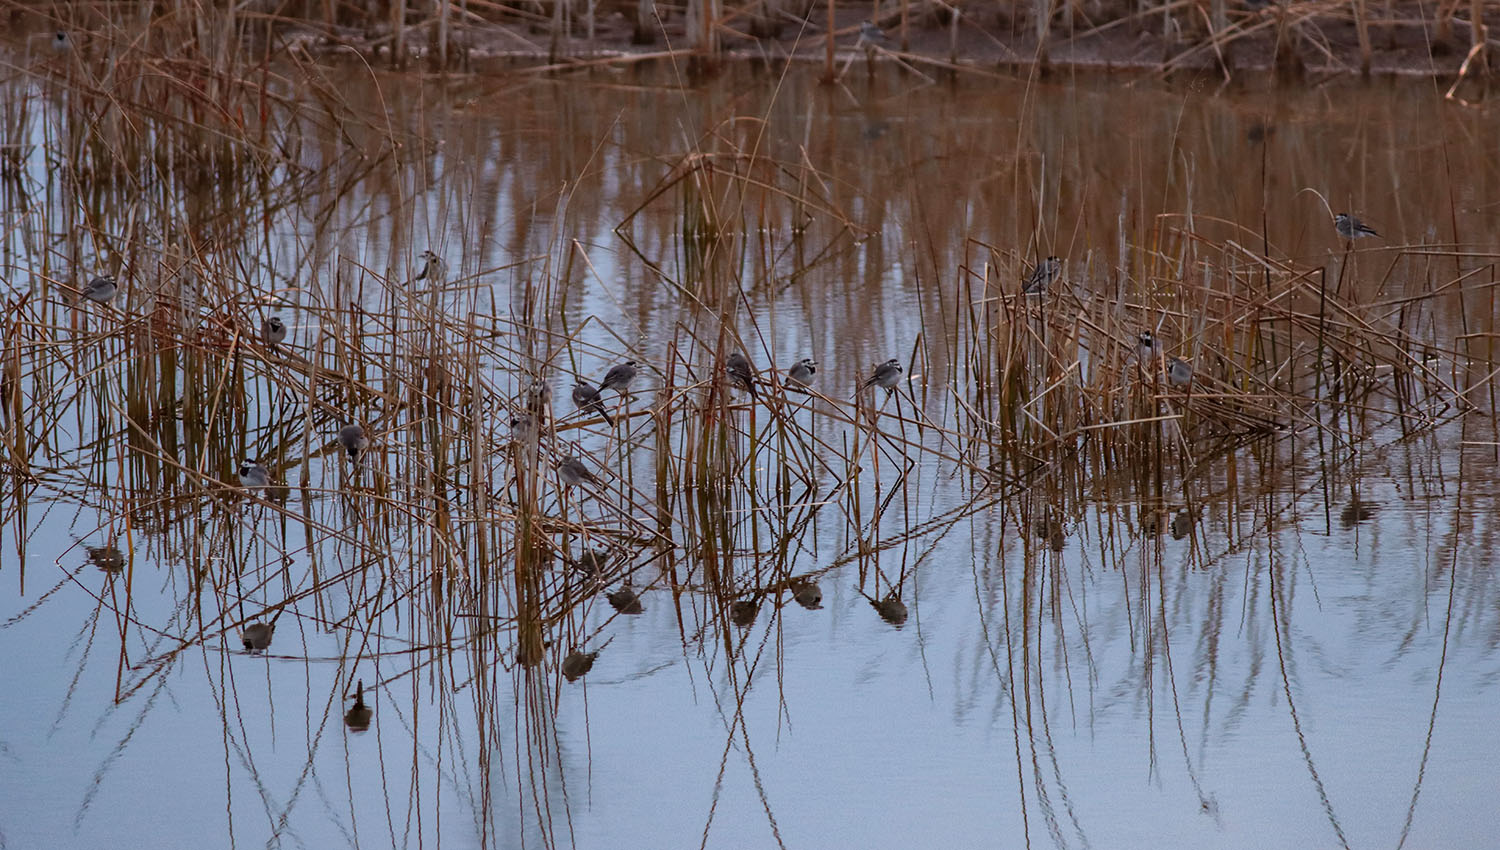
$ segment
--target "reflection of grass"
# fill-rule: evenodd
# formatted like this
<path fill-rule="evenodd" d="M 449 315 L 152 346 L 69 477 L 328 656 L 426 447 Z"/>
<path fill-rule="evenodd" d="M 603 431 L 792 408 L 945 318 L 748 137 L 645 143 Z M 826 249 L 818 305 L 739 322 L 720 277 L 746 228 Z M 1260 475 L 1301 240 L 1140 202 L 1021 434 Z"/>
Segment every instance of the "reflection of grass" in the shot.
<path fill-rule="evenodd" d="M 1006 536 L 1021 527 L 1020 606 L 998 632 L 1020 636 L 1020 667 L 999 673 L 1013 691 L 1040 683 L 1042 616 L 1064 610 L 1046 555 L 1095 502 L 1140 505 L 1102 536 L 1110 546 L 1158 536 L 1197 508 L 1194 485 L 1280 434 L 1310 431 L 1332 443 L 1363 438 L 1371 415 L 1417 434 L 1441 420 L 1458 395 L 1426 354 L 1459 355 L 1414 339 L 1407 316 L 1432 308 L 1443 286 L 1397 303 L 1359 303 L 1343 271 L 1373 254 L 1345 252 L 1332 283 L 1306 261 L 1245 251 L 1246 233 L 1216 237 L 1184 215 L 1091 237 L 1123 246 L 1117 263 L 1075 256 L 1046 296 L 1017 294 L 1030 262 L 991 236 L 918 206 L 902 226 L 960 247 L 894 248 L 909 283 L 942 295 L 919 301 L 918 333 L 894 352 L 906 371 L 894 394 L 850 391 L 871 362 L 824 370 L 810 395 L 787 392 L 779 371 L 809 352 L 787 349 L 774 313 L 758 309 L 791 288 L 877 288 L 849 258 L 878 257 L 880 220 L 853 214 L 833 164 L 775 153 L 754 121 L 718 123 L 665 160 L 617 228 L 650 289 L 671 293 L 664 335 L 622 304 L 579 321 L 578 283 L 594 273 L 587 244 L 565 229 L 592 212 L 576 187 L 596 166 L 581 162 L 557 204 L 557 230 L 547 248 L 486 269 L 475 258 L 488 230 L 456 202 L 437 217 L 458 222 L 446 278 L 417 279 L 405 255 L 417 229 L 392 135 L 369 139 L 370 158 L 331 153 L 314 168 L 278 156 L 292 125 L 347 129 L 353 119 L 340 104 L 272 103 L 261 125 L 208 131 L 129 101 L 75 97 L 70 83 L 56 147 L 33 154 L 70 163 L 47 224 L 40 285 L 9 300 L 0 392 L 10 522 L 24 522 L 31 489 L 41 485 L 100 511 L 127 567 L 109 571 L 122 626 L 153 633 L 149 658 L 122 657 L 122 696 L 134 695 L 187 649 L 233 642 L 247 624 L 284 615 L 270 655 L 298 653 L 293 624 L 336 635 L 338 678 L 364 677 L 377 693 L 411 677 L 472 694 L 481 719 L 508 697 L 493 677 L 511 675 L 527 713 L 520 736 L 539 773 L 553 764 L 557 691 L 571 653 L 603 652 L 584 680 L 608 665 L 621 622 L 604 592 L 643 591 L 647 612 L 670 611 L 687 652 L 730 661 L 731 709 L 739 705 L 785 607 L 821 577 L 843 567 L 881 621 L 919 629 L 915 587 L 939 540 L 995 508 Z M 572 410 L 563 393 L 535 416 L 534 440 L 510 433 L 534 377 L 564 391 L 586 362 L 632 357 L 652 376 L 619 408 L 616 429 Z M 329 250 L 350 234 L 343 205 L 375 206 L 362 191 L 392 203 L 392 254 Z M 132 621 L 133 594 L 147 594 L 136 546 L 174 569 L 178 607 L 170 622 Z M 128 284 L 113 306 L 74 308 L 57 294 L 90 260 L 113 267 Z M 1195 365 L 1192 385 L 1172 388 L 1133 345 L 1142 328 Z M 264 461 L 278 485 L 263 496 L 238 492 L 233 471 L 245 456 Z M 373 439 L 365 461 L 347 461 L 334 437 L 344 420 L 361 422 Z M 754 397 L 731 386 L 721 364 L 739 350 L 760 366 Z M 600 481 L 564 492 L 555 464 L 580 452 Z M 274 350 L 260 343 L 260 319 L 274 311 L 289 320 L 290 339 Z M 140 137 L 102 147 L 92 134 L 103 110 Z M 960 493 L 938 510 L 922 501 L 933 476 Z M 277 216 L 300 216 L 313 233 L 273 239 Z M 611 552 L 597 571 L 568 570 L 579 552 Z M 847 541 L 833 559 L 812 548 L 817 536 Z M 507 752 L 489 726 L 480 763 Z M 27 212 L 31 200 L 9 187 L 7 211 Z M 898 218 L 897 193 L 866 199 Z M 198 171 L 194 150 L 209 150 L 213 180 Z M 531 788 L 525 801 L 545 810 L 546 794 Z M 854 321 L 819 333 L 859 335 Z M 728 732 L 750 739 L 736 714 Z"/>

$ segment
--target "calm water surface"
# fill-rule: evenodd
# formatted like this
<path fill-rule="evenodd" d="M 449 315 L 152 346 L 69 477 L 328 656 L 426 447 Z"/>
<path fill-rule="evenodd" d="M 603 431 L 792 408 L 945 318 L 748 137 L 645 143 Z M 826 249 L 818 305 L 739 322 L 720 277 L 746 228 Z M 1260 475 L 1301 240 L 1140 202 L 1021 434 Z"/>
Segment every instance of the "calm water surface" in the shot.
<path fill-rule="evenodd" d="M 108 139 L 109 125 L 78 130 L 76 97 L 39 72 L 12 75 L 8 99 L 31 107 L 9 138 L 25 145 L 7 192 L 6 297 L 56 303 L 81 269 L 108 268 L 128 282 L 118 315 L 25 305 L 5 355 L 26 364 L 29 419 L 31 473 L 7 478 L 0 564 L 0 846 L 7 847 L 1036 847 L 1105 848 L 1498 847 L 1500 595 L 1492 581 L 1496 457 L 1486 368 L 1456 357 L 1457 337 L 1494 331 L 1487 256 L 1500 248 L 1492 112 L 1445 105 L 1432 85 L 1332 82 L 1296 91 L 1108 80 L 968 80 L 949 86 L 894 73 L 819 88 L 810 75 L 739 72 L 684 88 L 664 69 L 565 79 L 375 80 L 349 68 L 325 72 L 350 103 L 340 124 L 307 112 L 283 123 L 276 180 L 170 177 L 93 186 L 67 164 L 78 139 Z M 708 382 L 702 352 L 724 316 L 762 369 L 814 356 L 825 400 L 783 413 L 816 439 L 817 481 L 783 507 L 767 496 L 782 442 L 746 449 L 762 498 L 736 490 L 698 521 L 669 520 L 674 553 L 620 541 L 645 611 L 628 617 L 573 582 L 544 608 L 541 664 L 520 664 L 513 554 L 489 553 L 443 503 L 473 506 L 475 489 L 422 488 L 436 456 L 417 413 L 384 418 L 377 444 L 388 465 L 356 484 L 328 443 L 337 427 L 321 420 L 304 446 L 305 405 L 253 356 L 228 373 L 244 399 L 188 411 L 152 431 L 152 464 L 125 423 L 142 385 L 126 364 L 153 361 L 122 326 L 187 279 L 185 307 L 202 334 L 276 310 L 292 327 L 292 352 L 367 350 L 366 380 L 398 398 L 384 364 L 468 356 L 497 398 L 515 398 L 529 382 L 519 364 L 541 361 L 561 419 L 574 374 L 597 377 L 627 355 L 646 365 L 632 406 L 655 404 L 659 388 Z M 843 403 L 873 364 L 900 357 L 923 416 L 960 432 L 966 311 L 1015 287 L 1037 256 L 1065 258 L 1060 311 L 1082 310 L 1126 340 L 1144 323 L 1204 365 L 1217 338 L 1175 287 L 1226 267 L 1149 261 L 1188 253 L 1195 240 L 1329 274 L 1341 303 L 1402 317 L 1445 381 L 1473 389 L 1471 412 L 1428 396 L 1422 426 L 1403 428 L 1388 395 L 1314 409 L 1326 432 L 1300 421 L 1234 449 L 1171 443 L 1160 490 L 1107 463 L 1092 463 L 1071 482 L 997 489 L 954 461 L 956 437 L 909 423 L 845 484 L 854 426 L 813 409 Z M 638 492 L 542 507 L 614 529 L 628 526 L 608 504 L 652 528 L 655 425 L 642 415 L 624 428 L 568 431 L 578 450 Z M 282 512 L 183 479 L 165 456 L 226 482 L 243 455 L 273 458 L 294 489 Z M 511 454 L 499 451 L 466 475 L 510 521 Z M 1347 256 L 1318 194 L 1382 232 Z M 421 336 L 420 306 L 473 324 L 471 347 Z M 429 246 L 448 262 L 448 289 L 378 283 L 411 280 Z M 367 734 L 344 728 L 355 680 L 364 680 L 375 717 Z M 268 653 L 242 650 L 241 626 L 280 610 Z M 573 645 L 602 650 L 587 677 L 565 682 L 559 664 Z M 784 577 L 812 576 L 823 593 L 820 609 L 794 603 Z M 113 532 L 127 564 L 116 572 L 88 562 Z M 761 605 L 748 628 L 731 623 L 726 606 L 736 596 Z M 769 406 L 735 414 L 747 433 L 774 429 Z M 908 609 L 898 628 L 875 610 L 893 587 Z M 725 223 L 717 251 L 701 252 L 708 207 Z M 726 171 L 756 177 L 766 192 L 713 182 Z M 215 385 L 223 359 L 182 386 Z M 1050 505 L 1057 533 L 1032 534 Z M 1447 296 L 1414 300 L 1466 274 Z"/>

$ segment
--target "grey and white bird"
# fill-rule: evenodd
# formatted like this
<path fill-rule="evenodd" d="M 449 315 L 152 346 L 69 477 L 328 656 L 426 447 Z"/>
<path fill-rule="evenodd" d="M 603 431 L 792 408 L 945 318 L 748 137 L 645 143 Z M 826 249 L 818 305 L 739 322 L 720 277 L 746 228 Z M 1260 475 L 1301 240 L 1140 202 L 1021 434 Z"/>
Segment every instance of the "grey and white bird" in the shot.
<path fill-rule="evenodd" d="M 581 460 L 574 456 L 567 456 L 560 461 L 557 468 L 560 477 L 565 486 L 570 487 L 586 483 L 597 483 L 598 479 Z"/>
<path fill-rule="evenodd" d="M 552 394 L 550 385 L 539 379 L 535 379 L 526 391 L 525 400 L 526 409 L 535 419 L 545 420 L 550 410 Z"/>
<path fill-rule="evenodd" d="M 342 425 L 338 433 L 338 441 L 347 453 L 351 460 L 357 461 L 369 446 L 370 441 L 363 427 L 356 423 Z"/>
<path fill-rule="evenodd" d="M 1053 256 L 1049 256 L 1038 263 L 1026 280 L 1022 289 L 1023 294 L 1045 294 L 1049 289 L 1052 283 L 1060 276 L 1062 265 L 1060 258 Z"/>
<path fill-rule="evenodd" d="M 856 46 L 863 46 L 872 47 L 879 46 L 883 47 L 889 43 L 889 39 L 882 29 L 871 21 L 865 20 L 860 23 L 858 40 Z"/>
<path fill-rule="evenodd" d="M 613 426 L 613 420 L 609 415 L 602 400 L 599 390 L 588 383 L 579 382 L 574 385 L 571 395 L 574 404 L 580 411 L 598 413 L 608 425 Z"/>
<path fill-rule="evenodd" d="M 425 250 L 419 255 L 424 264 L 414 280 L 428 280 L 436 285 L 440 285 L 446 281 L 447 266 L 444 260 L 437 254 L 430 250 Z"/>
<path fill-rule="evenodd" d="M 242 633 L 242 642 L 245 649 L 250 652 L 262 652 L 269 648 L 274 635 L 275 625 L 274 621 L 270 623 L 252 623 L 246 626 Z"/>
<path fill-rule="evenodd" d="M 262 340 L 267 346 L 273 349 L 287 337 L 287 328 L 279 317 L 273 316 L 263 320 L 261 331 Z"/>
<path fill-rule="evenodd" d="M 1138 333 L 1135 351 L 1137 359 L 1143 366 L 1147 363 L 1157 359 L 1160 352 L 1159 346 L 1151 331 L 1145 330 Z"/>
<path fill-rule="evenodd" d="M 363 681 L 359 680 L 357 686 L 354 705 L 347 711 L 344 717 L 344 721 L 347 727 L 351 732 L 360 733 L 367 731 L 371 724 L 373 714 L 372 710 L 365 701 L 363 695 Z"/>
<path fill-rule="evenodd" d="M 52 49 L 58 53 L 65 53 L 71 50 L 73 43 L 71 39 L 66 31 L 59 30 L 55 32 L 51 42 Z"/>
<path fill-rule="evenodd" d="M 530 413 L 518 413 L 509 420 L 510 433 L 513 438 L 522 442 L 529 442 L 535 439 L 536 435 L 535 421 Z"/>
<path fill-rule="evenodd" d="M 871 376 L 860 385 L 860 390 L 876 387 L 883 388 L 892 393 L 902 377 L 903 371 L 898 359 L 892 358 L 876 367 Z"/>
<path fill-rule="evenodd" d="M 258 462 L 246 458 L 238 468 L 238 477 L 242 486 L 250 489 L 265 488 L 270 484 L 270 477 L 267 468 Z"/>
<path fill-rule="evenodd" d="M 116 279 L 111 276 L 100 276 L 92 279 L 82 288 L 81 297 L 88 300 L 103 304 L 107 303 L 114 299 L 119 289 Z"/>
<path fill-rule="evenodd" d="M 1358 218 L 1346 213 L 1340 213 L 1335 216 L 1335 225 L 1337 233 L 1346 240 L 1355 240 L 1361 238 L 1379 236 L 1377 232 Z"/>
<path fill-rule="evenodd" d="M 1168 381 L 1171 386 L 1180 387 L 1186 386 L 1192 382 L 1193 374 L 1191 365 L 1186 361 L 1176 356 L 1169 359 L 1166 371 Z"/>
<path fill-rule="evenodd" d="M 754 387 L 755 381 L 755 371 L 753 366 L 743 353 L 736 351 L 728 355 L 723 364 L 731 385 L 749 393 L 752 397 L 756 395 Z"/>
<path fill-rule="evenodd" d="M 606 374 L 599 387 L 600 392 L 607 389 L 623 394 L 638 375 L 637 362 L 633 360 L 628 360 L 611 368 Z"/>
<path fill-rule="evenodd" d="M 787 373 L 788 386 L 792 389 L 806 392 L 810 385 L 817 370 L 817 364 L 812 358 L 803 358 L 791 366 Z"/>

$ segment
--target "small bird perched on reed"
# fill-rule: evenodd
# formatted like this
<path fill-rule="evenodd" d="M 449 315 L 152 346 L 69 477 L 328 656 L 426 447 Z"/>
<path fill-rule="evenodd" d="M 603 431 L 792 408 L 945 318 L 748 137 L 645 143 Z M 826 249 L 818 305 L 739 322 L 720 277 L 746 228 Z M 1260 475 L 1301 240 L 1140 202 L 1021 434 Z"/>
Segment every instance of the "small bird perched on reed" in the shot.
<path fill-rule="evenodd" d="M 599 390 L 589 384 L 583 382 L 579 382 L 574 385 L 571 395 L 574 404 L 580 411 L 596 413 L 602 417 L 608 425 L 613 426 L 613 420 L 609 415 L 602 400 Z"/>
<path fill-rule="evenodd" d="M 270 482 L 269 473 L 265 466 L 253 460 L 247 459 L 242 462 L 238 470 L 238 478 L 243 487 L 251 489 L 264 488 L 268 486 Z"/>
<path fill-rule="evenodd" d="M 1053 256 L 1049 256 L 1038 263 L 1026 280 L 1022 289 L 1022 293 L 1028 295 L 1046 293 L 1051 285 L 1060 274 L 1062 266 L 1060 258 Z"/>
<path fill-rule="evenodd" d="M 1171 386 L 1180 387 L 1188 385 L 1192 382 L 1193 376 L 1191 365 L 1186 361 L 1177 357 L 1171 357 L 1168 363 L 1167 370 L 1168 381 Z"/>
<path fill-rule="evenodd" d="M 1160 351 L 1158 344 L 1150 330 L 1143 330 L 1137 336 L 1135 353 L 1142 366 L 1157 359 Z"/>
<path fill-rule="evenodd" d="M 753 398 L 756 394 L 754 386 L 755 380 L 755 369 L 743 353 L 736 351 L 728 355 L 725 360 L 724 367 L 731 386 L 748 392 Z"/>
<path fill-rule="evenodd" d="M 1340 213 L 1335 216 L 1335 225 L 1337 233 L 1346 240 L 1355 240 L 1360 238 L 1380 236 L 1375 230 L 1364 223 L 1358 218 L 1346 213 Z"/>
<path fill-rule="evenodd" d="M 81 292 L 81 298 L 102 304 L 106 304 L 113 300 L 117 294 L 119 289 L 116 279 L 111 276 L 100 276 L 92 279 L 84 286 Z"/>
<path fill-rule="evenodd" d="M 806 393 L 817 370 L 817 364 L 812 358 L 803 358 L 791 366 L 787 373 L 788 387 Z"/>
<path fill-rule="evenodd" d="M 856 46 L 864 46 L 868 48 L 883 47 L 889 43 L 889 39 L 882 29 L 870 20 L 863 20 L 860 24 Z"/>
<path fill-rule="evenodd" d="M 885 388 L 888 392 L 894 392 L 895 388 L 899 382 L 903 373 L 903 369 L 897 359 L 892 358 L 876 367 L 871 376 L 860 385 L 860 390 L 876 387 Z"/>
<path fill-rule="evenodd" d="M 370 442 L 364 428 L 356 423 L 342 425 L 338 433 L 338 440 L 340 444 L 346 451 L 351 460 L 358 461 L 368 447 Z"/>
<path fill-rule="evenodd" d="M 440 256 L 431 250 L 425 250 L 419 255 L 423 261 L 423 266 L 414 280 L 428 280 L 437 286 L 445 282 L 447 271 L 447 266 Z"/>
<path fill-rule="evenodd" d="M 608 389 L 623 394 L 638 375 L 637 364 L 635 360 L 628 360 L 611 368 L 606 374 L 599 387 L 600 392 Z"/>
<path fill-rule="evenodd" d="M 574 456 L 567 456 L 560 461 L 557 467 L 561 479 L 565 486 L 571 487 L 586 483 L 597 483 L 598 479 L 581 460 Z"/>
<path fill-rule="evenodd" d="M 287 337 L 287 328 L 279 317 L 273 316 L 262 321 L 261 336 L 264 343 L 270 348 L 274 349 Z"/>

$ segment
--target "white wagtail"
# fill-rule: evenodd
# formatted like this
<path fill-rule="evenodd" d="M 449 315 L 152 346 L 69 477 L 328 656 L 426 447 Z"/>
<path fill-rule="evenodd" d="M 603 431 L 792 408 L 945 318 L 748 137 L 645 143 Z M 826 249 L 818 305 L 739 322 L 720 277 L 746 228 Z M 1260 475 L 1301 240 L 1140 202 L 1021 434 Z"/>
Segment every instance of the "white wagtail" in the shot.
<path fill-rule="evenodd" d="M 871 376 L 860 385 L 861 390 L 873 387 L 881 387 L 893 393 L 903 374 L 903 369 L 897 359 L 893 358 L 876 367 Z"/>
<path fill-rule="evenodd" d="M 1140 365 L 1144 367 L 1150 362 L 1157 359 L 1160 349 L 1151 331 L 1145 330 L 1139 333 L 1137 337 L 1135 352 Z"/>
<path fill-rule="evenodd" d="M 513 438 L 522 442 L 530 442 L 536 438 L 535 420 L 530 413 L 518 413 L 509 420 L 510 432 Z"/>
<path fill-rule="evenodd" d="M 338 433 L 338 441 L 348 454 L 351 460 L 358 461 L 369 445 L 370 441 L 363 427 L 356 423 L 342 426 Z"/>
<path fill-rule="evenodd" d="M 238 470 L 238 478 L 243 487 L 251 489 L 264 488 L 268 486 L 270 482 L 269 473 L 265 466 L 253 460 L 247 459 L 242 462 Z"/>
<path fill-rule="evenodd" d="M 570 487 L 580 485 L 584 483 L 597 483 L 598 479 L 579 458 L 570 455 L 560 461 L 557 468 L 561 479 L 565 486 Z"/>
<path fill-rule="evenodd" d="M 363 681 L 359 680 L 357 686 L 354 705 L 347 711 L 344 717 L 344 721 L 350 732 L 359 733 L 367 731 L 371 724 L 373 713 L 365 701 L 363 695 Z"/>
<path fill-rule="evenodd" d="M 1062 266 L 1060 258 L 1053 256 L 1049 256 L 1038 263 L 1026 280 L 1022 289 L 1022 294 L 1045 294 L 1060 274 Z"/>
<path fill-rule="evenodd" d="M 875 47 L 884 47 L 889 44 L 889 39 L 881 28 L 869 20 L 863 20 L 860 24 L 856 46 Z"/>
<path fill-rule="evenodd" d="M 440 256 L 431 250 L 424 250 L 420 255 L 423 265 L 415 280 L 428 280 L 439 286 L 445 282 L 447 270 L 446 264 Z"/>
<path fill-rule="evenodd" d="M 611 389 L 623 395 L 638 374 L 637 365 L 635 360 L 628 360 L 609 369 L 599 387 L 600 391 Z"/>
<path fill-rule="evenodd" d="M 264 652 L 270 645 L 274 636 L 275 624 L 274 620 L 269 623 L 253 623 L 246 626 L 242 634 L 242 642 L 245 650 L 252 652 Z"/>
<path fill-rule="evenodd" d="M 1193 376 L 1191 365 L 1186 361 L 1177 357 L 1171 357 L 1168 363 L 1167 370 L 1168 381 L 1171 386 L 1180 387 L 1188 385 L 1192 382 Z"/>
<path fill-rule="evenodd" d="M 725 360 L 724 366 L 731 385 L 747 392 L 753 397 L 756 395 L 754 387 L 755 379 L 755 369 L 742 352 L 734 351 Z"/>
<path fill-rule="evenodd" d="M 1358 218 L 1346 213 L 1340 213 L 1335 216 L 1335 225 L 1337 233 L 1346 240 L 1354 240 L 1366 237 L 1373 237 L 1379 235 L 1375 230 L 1364 223 Z"/>
<path fill-rule="evenodd" d="M 535 379 L 526 391 L 525 400 L 526 410 L 538 421 L 545 421 L 549 418 L 552 393 L 550 385 L 539 379 Z"/>
<path fill-rule="evenodd" d="M 817 370 L 817 364 L 812 358 L 803 358 L 791 366 L 787 373 L 788 384 L 789 388 L 806 392 L 810 385 Z"/>
<path fill-rule="evenodd" d="M 602 400 L 599 390 L 589 384 L 582 382 L 576 382 L 571 394 L 574 404 L 580 411 L 597 413 L 605 420 L 608 425 L 613 426 L 613 420 L 609 415 Z"/>
<path fill-rule="evenodd" d="M 599 654 L 598 650 L 590 652 L 584 652 L 580 650 L 574 650 L 567 655 L 561 664 L 561 671 L 568 682 L 573 682 L 587 674 L 591 669 Z"/>
<path fill-rule="evenodd" d="M 100 276 L 92 279 L 85 285 L 81 293 L 82 298 L 98 303 L 105 304 L 114 299 L 119 289 L 116 279 L 111 276 Z"/>
<path fill-rule="evenodd" d="M 287 337 L 287 328 L 279 317 L 273 316 L 263 320 L 261 331 L 262 340 L 268 347 L 273 349 Z"/>

